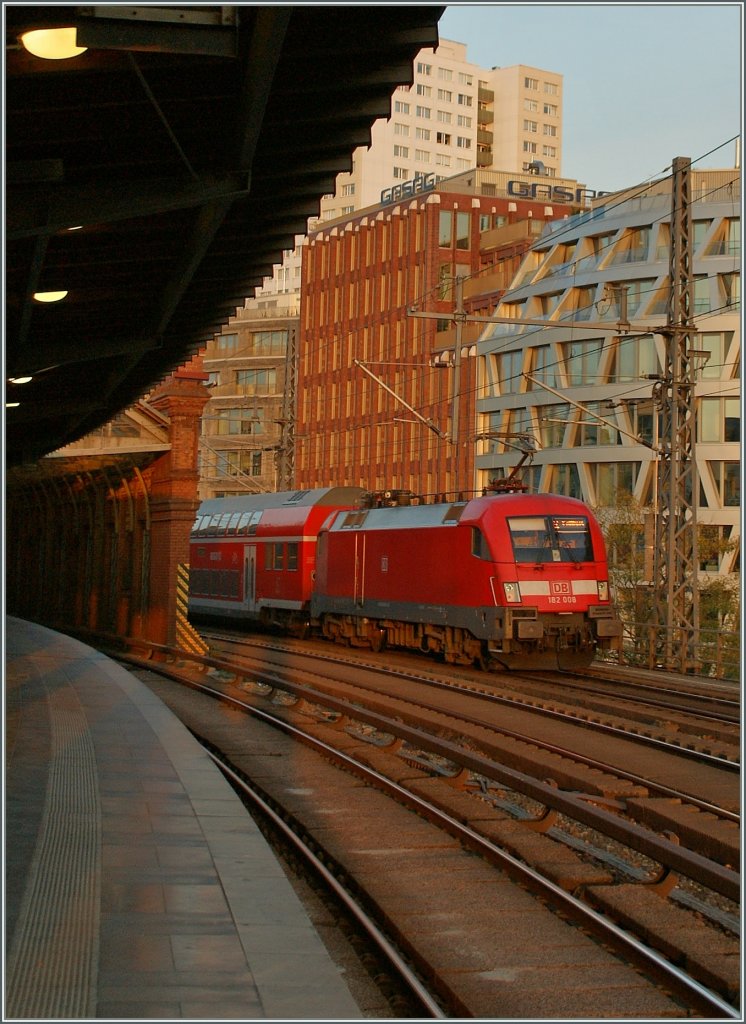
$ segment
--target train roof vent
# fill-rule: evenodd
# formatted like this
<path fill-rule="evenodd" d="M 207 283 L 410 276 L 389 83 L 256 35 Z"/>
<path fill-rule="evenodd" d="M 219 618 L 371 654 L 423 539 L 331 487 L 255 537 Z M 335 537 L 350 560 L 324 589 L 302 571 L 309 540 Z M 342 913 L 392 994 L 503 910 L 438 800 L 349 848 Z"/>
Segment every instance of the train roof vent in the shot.
<path fill-rule="evenodd" d="M 296 492 L 283 503 L 289 505 L 300 503 L 310 492 L 309 490 L 302 490 Z"/>

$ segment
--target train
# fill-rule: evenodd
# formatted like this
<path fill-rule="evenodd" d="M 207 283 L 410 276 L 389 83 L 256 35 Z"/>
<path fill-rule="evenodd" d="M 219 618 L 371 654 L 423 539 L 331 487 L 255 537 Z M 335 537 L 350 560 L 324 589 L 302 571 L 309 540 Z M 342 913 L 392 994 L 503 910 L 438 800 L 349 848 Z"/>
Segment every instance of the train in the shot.
<path fill-rule="evenodd" d="M 580 500 L 555 494 L 493 493 L 451 501 L 428 502 L 407 491 L 370 492 L 356 487 L 332 486 L 324 488 L 208 499 L 201 504 L 191 533 L 188 614 L 193 625 L 220 622 L 279 630 L 302 637 L 315 634 L 345 645 L 380 651 L 386 647 L 408 649 L 440 657 L 448 663 L 492 669 L 572 669 L 587 666 L 599 652 L 618 649 L 623 628 L 612 599 L 604 538 L 592 511 Z"/>

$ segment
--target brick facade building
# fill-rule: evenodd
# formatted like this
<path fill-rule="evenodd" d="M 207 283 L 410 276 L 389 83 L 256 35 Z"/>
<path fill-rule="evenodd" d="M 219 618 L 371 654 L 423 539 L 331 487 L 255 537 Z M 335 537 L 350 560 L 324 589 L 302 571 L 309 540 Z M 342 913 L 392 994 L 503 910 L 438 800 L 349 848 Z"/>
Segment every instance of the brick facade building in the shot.
<path fill-rule="evenodd" d="M 326 225 L 311 234 L 302 256 L 295 481 L 300 488 L 333 484 L 358 485 L 372 490 L 407 489 L 426 496 L 473 491 L 475 437 L 476 369 L 475 344 L 484 324 L 466 317 L 489 317 L 520 263 L 521 257 L 546 222 L 573 212 L 573 207 L 531 198 L 512 198 L 472 173 L 387 204 L 376 206 Z M 418 180 L 412 189 L 428 187 L 426 181 Z"/>

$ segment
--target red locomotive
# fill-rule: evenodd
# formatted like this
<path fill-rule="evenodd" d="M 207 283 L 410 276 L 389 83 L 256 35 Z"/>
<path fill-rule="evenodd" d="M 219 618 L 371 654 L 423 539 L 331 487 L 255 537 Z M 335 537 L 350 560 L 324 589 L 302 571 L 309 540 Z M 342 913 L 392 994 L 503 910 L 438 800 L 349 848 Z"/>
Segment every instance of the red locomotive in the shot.
<path fill-rule="evenodd" d="M 440 654 L 450 663 L 518 668 L 575 667 L 590 663 L 596 651 L 616 647 L 622 628 L 611 601 L 604 541 L 596 519 L 582 501 L 551 494 L 502 493 L 449 503 L 425 504 L 407 492 L 372 496 L 358 488 L 330 488 L 205 501 L 199 510 L 191 541 L 190 617 L 232 618 L 302 633 L 311 630 L 335 641 L 379 650 L 386 645 Z"/>

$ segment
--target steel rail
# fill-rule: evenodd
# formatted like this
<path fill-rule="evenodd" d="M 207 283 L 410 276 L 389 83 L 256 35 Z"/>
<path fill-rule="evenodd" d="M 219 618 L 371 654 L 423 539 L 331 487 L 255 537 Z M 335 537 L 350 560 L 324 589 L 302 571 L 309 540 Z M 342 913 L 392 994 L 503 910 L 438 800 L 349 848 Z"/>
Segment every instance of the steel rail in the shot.
<path fill-rule="evenodd" d="M 206 746 L 201 744 L 211 758 L 231 782 L 246 798 L 251 800 L 281 833 L 283 837 L 323 881 L 362 929 L 417 1001 L 430 1019 L 446 1019 L 447 1015 L 439 1003 L 425 987 L 417 975 L 406 962 L 396 947 L 357 902 L 347 889 L 341 884 L 302 839 L 252 786 L 225 761 Z"/>
<path fill-rule="evenodd" d="M 613 943 L 618 952 L 687 999 L 697 1011 L 719 1018 L 740 1019 L 739 1012 L 715 993 L 676 967 L 654 950 L 533 869 L 457 820 L 380 773 L 282 719 L 203 684 L 190 682 L 189 685 L 247 711 L 254 716 L 290 735 L 368 778 L 374 779 L 378 785 L 464 841 L 502 868 L 508 874 L 559 906 L 576 921 L 606 941 Z"/>
<path fill-rule="evenodd" d="M 451 682 L 445 682 L 423 676 L 420 677 L 387 667 L 354 662 L 361 667 L 368 667 L 381 674 L 425 682 L 430 686 L 455 692 L 465 692 L 472 696 L 476 693 L 489 702 L 520 709 L 526 709 L 538 715 L 556 720 L 569 722 L 577 726 L 628 740 L 644 746 L 665 751 L 675 750 L 682 757 L 728 771 L 739 772 L 741 764 L 677 744 L 598 722 L 591 722 L 579 716 L 534 705 L 518 699 L 461 686 Z M 304 651 L 302 655 L 338 664 L 338 660 L 327 655 L 313 653 L 308 655 Z"/>
<path fill-rule="evenodd" d="M 223 661 L 180 651 L 176 654 L 181 660 L 216 667 L 236 677 L 250 675 L 271 686 L 330 709 L 350 719 L 361 721 L 381 731 L 406 741 L 415 747 L 443 757 L 477 774 L 501 783 L 603 834 L 722 895 L 736 903 L 740 903 L 740 878 L 739 874 L 638 825 L 593 804 L 591 798 L 564 792 L 549 784 L 460 747 L 451 741 L 440 739 L 415 727 L 392 721 L 384 715 L 302 684 L 297 684 L 263 670 L 248 669 Z M 193 680 L 190 684 L 223 699 L 235 700 L 219 690 Z M 130 657 L 145 666 L 169 674 L 164 664 Z M 164 645 L 155 645 L 140 640 L 139 646 L 164 652 Z"/>

